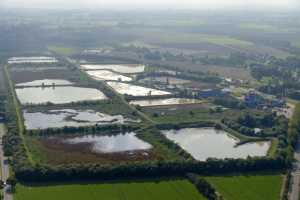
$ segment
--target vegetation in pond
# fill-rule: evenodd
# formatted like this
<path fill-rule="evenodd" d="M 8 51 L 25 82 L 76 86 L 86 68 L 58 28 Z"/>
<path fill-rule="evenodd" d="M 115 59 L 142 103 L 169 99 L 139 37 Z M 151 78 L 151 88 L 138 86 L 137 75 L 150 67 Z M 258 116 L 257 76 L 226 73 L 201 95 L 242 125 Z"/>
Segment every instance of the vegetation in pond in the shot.
<path fill-rule="evenodd" d="M 110 115 L 98 112 L 91 110 L 81 110 L 65 109 L 60 110 L 49 110 L 45 113 L 41 112 L 29 112 L 25 110 L 23 113 L 24 121 L 26 129 L 38 129 L 57 128 L 61 128 L 66 126 L 70 127 L 75 126 L 73 127 L 86 126 L 100 125 L 111 124 L 121 124 L 135 122 L 139 122 L 139 120 L 135 120 L 126 118 L 121 115 Z"/>

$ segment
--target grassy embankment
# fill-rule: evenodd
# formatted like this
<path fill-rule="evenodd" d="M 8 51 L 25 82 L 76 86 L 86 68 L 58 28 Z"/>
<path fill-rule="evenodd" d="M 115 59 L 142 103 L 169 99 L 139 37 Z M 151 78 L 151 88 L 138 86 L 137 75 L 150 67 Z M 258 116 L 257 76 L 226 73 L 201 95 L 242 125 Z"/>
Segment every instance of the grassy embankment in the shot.
<path fill-rule="evenodd" d="M 4 71 L 9 88 L 10 92 L 11 99 L 14 107 L 15 108 L 16 118 L 19 134 L 22 140 L 27 157 L 30 162 L 30 163 L 34 164 L 34 161 L 27 145 L 26 142 L 24 134 L 25 133 L 25 129 L 23 121 L 22 112 L 20 105 L 15 92 L 13 83 L 12 82 L 10 78 L 9 72 L 6 65 L 5 67 L 4 65 Z"/>

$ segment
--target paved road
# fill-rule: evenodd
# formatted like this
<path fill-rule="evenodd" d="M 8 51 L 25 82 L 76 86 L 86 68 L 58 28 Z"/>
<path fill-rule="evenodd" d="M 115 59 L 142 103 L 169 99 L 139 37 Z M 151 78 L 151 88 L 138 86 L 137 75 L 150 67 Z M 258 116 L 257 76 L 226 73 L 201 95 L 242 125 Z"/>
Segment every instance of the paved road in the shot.
<path fill-rule="evenodd" d="M 300 141 L 299 139 L 298 144 L 297 149 L 296 149 L 294 157 L 295 157 L 296 161 L 294 164 L 292 175 L 291 186 L 289 194 L 289 200 L 299 200 L 300 186 Z"/>
<path fill-rule="evenodd" d="M 2 142 L 2 138 L 5 133 L 6 133 L 6 129 L 4 124 L 2 123 L 0 123 L 0 154 L 1 172 L 1 179 L 2 181 L 6 181 L 9 176 L 9 167 L 7 158 L 4 156 Z M 4 200 L 12 200 L 13 198 L 12 194 L 9 192 L 8 191 L 8 187 L 4 188 Z"/>

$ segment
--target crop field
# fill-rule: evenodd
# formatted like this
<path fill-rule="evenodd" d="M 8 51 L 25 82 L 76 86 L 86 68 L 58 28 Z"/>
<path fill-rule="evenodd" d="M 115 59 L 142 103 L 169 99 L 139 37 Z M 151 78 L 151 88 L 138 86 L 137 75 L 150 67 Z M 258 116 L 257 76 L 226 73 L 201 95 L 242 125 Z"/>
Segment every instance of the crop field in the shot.
<path fill-rule="evenodd" d="M 14 199 L 19 200 L 54 200 L 52 199 L 61 200 L 79 200 L 86 199 L 121 200 L 127 199 L 134 200 L 183 200 L 187 199 L 192 200 L 206 200 L 196 189 L 191 183 L 186 180 L 172 180 L 162 181 L 156 180 L 158 181 L 143 181 L 116 183 L 90 184 L 78 184 L 60 185 L 38 186 L 31 186 L 17 185 L 16 192 L 14 195 Z"/>
<path fill-rule="evenodd" d="M 231 176 L 209 177 L 205 177 L 217 190 L 225 199 L 232 200 L 279 200 L 281 191 L 283 176 L 279 174 L 276 175 L 251 175 Z"/>
<path fill-rule="evenodd" d="M 177 68 L 183 70 L 189 70 L 197 72 L 209 72 L 214 74 L 218 74 L 219 76 L 228 78 L 239 79 L 249 81 L 253 81 L 254 79 L 251 74 L 249 69 L 234 67 L 224 66 L 212 65 L 208 65 L 194 64 L 190 63 L 187 65 L 186 63 L 174 62 L 166 61 L 165 63 L 169 65 L 171 65 L 175 68 Z"/>

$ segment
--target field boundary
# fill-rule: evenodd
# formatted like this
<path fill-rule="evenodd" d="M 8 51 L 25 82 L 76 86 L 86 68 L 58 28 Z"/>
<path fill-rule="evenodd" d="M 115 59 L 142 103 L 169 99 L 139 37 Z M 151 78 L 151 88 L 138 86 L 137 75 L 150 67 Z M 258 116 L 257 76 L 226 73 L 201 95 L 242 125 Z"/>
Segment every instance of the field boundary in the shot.
<path fill-rule="evenodd" d="M 13 84 L 10 78 L 9 71 L 8 73 L 7 65 L 4 66 L 5 77 L 6 77 L 9 88 L 10 94 L 12 97 L 13 104 L 15 108 L 15 111 L 17 119 L 18 132 L 20 137 L 21 137 L 24 148 L 28 159 L 31 164 L 33 164 L 35 163 L 27 146 L 24 134 L 25 132 L 25 128 L 23 123 L 23 119 L 21 115 L 22 115 L 20 111 L 20 106 L 17 98 L 16 95 Z"/>

